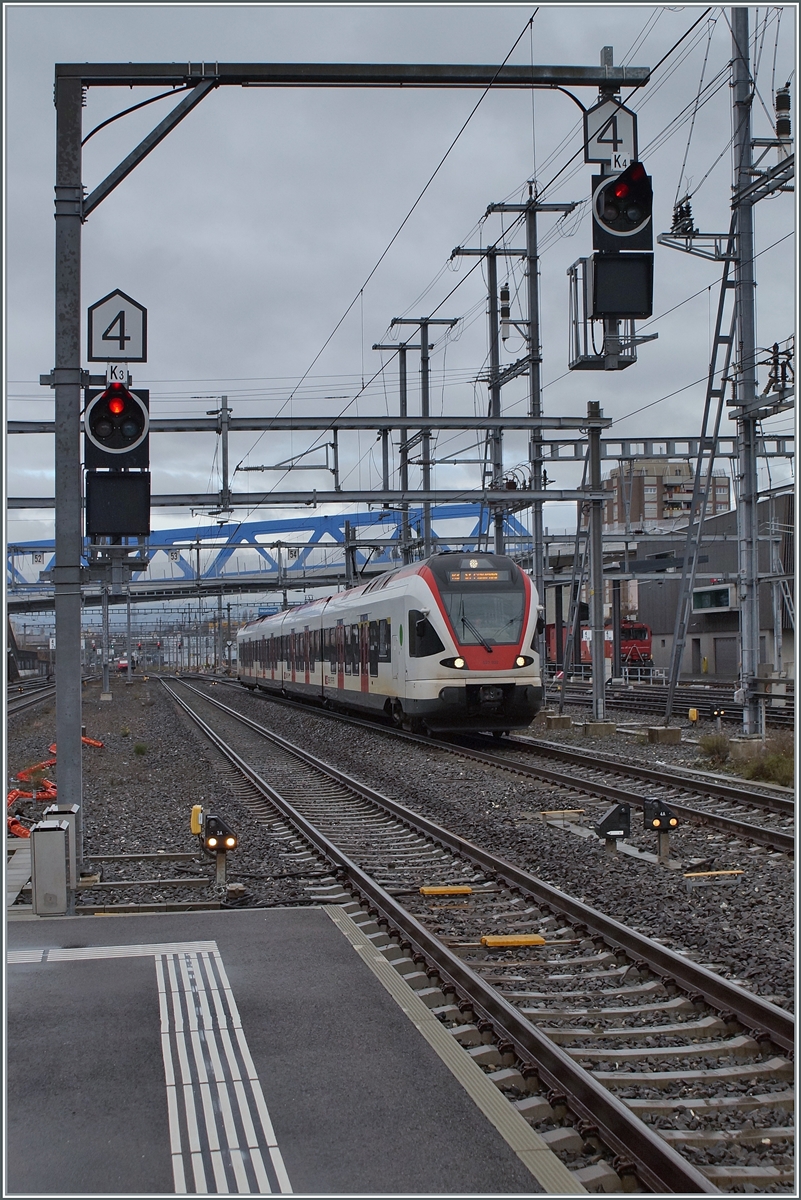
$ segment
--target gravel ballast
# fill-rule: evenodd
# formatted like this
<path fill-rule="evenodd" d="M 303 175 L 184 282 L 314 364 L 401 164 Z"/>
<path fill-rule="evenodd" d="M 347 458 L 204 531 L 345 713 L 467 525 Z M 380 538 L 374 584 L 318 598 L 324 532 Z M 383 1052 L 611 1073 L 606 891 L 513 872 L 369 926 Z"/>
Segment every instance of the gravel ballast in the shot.
<path fill-rule="evenodd" d="M 744 869 L 736 884 L 686 890 L 682 873 L 627 856 L 605 854 L 601 840 L 581 838 L 543 823 L 537 813 L 549 805 L 548 790 L 536 782 L 463 760 L 437 748 L 395 741 L 381 732 L 337 723 L 319 712 L 286 708 L 243 690 L 216 685 L 209 693 L 372 787 L 626 923 L 785 1007 L 792 1008 L 794 879 L 791 861 L 723 835 L 683 828 L 672 838 L 671 855 L 680 861 L 698 857 L 700 837 L 711 870 Z M 82 701 L 87 736 L 104 741 L 104 748 L 83 747 L 86 855 L 198 851 L 197 839 L 189 832 L 189 811 L 196 802 L 224 817 L 240 835 L 240 846 L 229 858 L 228 879 L 245 885 L 244 903 L 265 905 L 308 904 L 309 875 L 300 875 L 268 828 L 254 822 L 241 789 L 226 766 L 172 702 L 156 678 L 135 677 L 131 686 L 119 678 L 112 679 L 112 702 L 101 702 L 99 684 L 87 685 Z M 209 903 L 217 900 L 213 861 L 196 854 L 195 860 L 104 865 L 103 880 L 154 880 L 135 888 L 87 889 L 79 902 L 93 905 Z M 50 757 L 48 746 L 56 739 L 53 703 L 9 720 L 8 741 L 9 789 L 18 771 Z M 619 734 L 598 741 L 600 752 L 636 762 L 704 767 L 695 744 L 634 746 L 631 737 Z M 22 800 L 16 805 L 24 819 L 38 818 L 44 806 Z M 184 878 L 209 881 L 180 887 L 159 887 L 157 880 Z M 549 740 L 574 742 L 577 736 L 549 732 Z M 545 737 L 539 718 L 531 733 Z M 46 774 L 57 782 L 57 765 Z"/>

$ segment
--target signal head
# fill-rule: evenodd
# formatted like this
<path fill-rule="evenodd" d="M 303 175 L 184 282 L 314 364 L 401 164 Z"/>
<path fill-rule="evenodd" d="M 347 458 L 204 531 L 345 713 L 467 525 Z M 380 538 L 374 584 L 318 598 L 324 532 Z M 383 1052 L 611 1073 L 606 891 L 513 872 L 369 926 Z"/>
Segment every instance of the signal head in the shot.
<path fill-rule="evenodd" d="M 101 393 L 88 402 L 84 418 L 84 426 L 87 439 L 100 450 L 112 455 L 128 454 L 142 444 L 148 433 L 149 425 L 149 412 L 145 401 L 120 383 L 113 383 Z"/>
<path fill-rule="evenodd" d="M 203 839 L 205 848 L 213 852 L 225 852 L 235 849 L 238 844 L 238 837 L 222 818 L 215 815 L 209 815 L 205 817 L 203 828 Z"/>
<path fill-rule="evenodd" d="M 641 163 L 635 161 L 621 174 L 615 177 L 594 178 L 593 213 L 593 247 L 604 252 L 634 249 L 650 249 L 652 242 L 651 224 L 653 200 L 651 180 Z"/>

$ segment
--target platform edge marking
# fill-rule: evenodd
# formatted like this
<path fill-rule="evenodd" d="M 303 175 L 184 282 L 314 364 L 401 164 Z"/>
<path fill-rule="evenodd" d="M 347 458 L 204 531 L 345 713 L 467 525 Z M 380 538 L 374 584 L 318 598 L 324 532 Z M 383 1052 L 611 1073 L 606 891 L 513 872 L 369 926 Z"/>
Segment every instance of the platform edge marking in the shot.
<path fill-rule="evenodd" d="M 546 1195 L 572 1195 L 586 1194 L 586 1190 L 536 1132 L 514 1108 L 405 981 L 376 947 L 366 942 L 364 935 L 340 905 L 322 905 L 323 910 L 348 940 L 364 963 L 374 974 L 465 1090 L 480 1110 L 542 1187 Z"/>
<path fill-rule="evenodd" d="M 166 983 L 164 975 L 164 959 L 160 956 L 155 956 L 161 1032 L 160 1038 L 167 1096 L 168 1124 L 174 1190 L 176 1194 L 186 1194 L 187 1190 L 182 1151 L 178 1100 L 169 1032 L 169 1016 L 166 993 Z"/>
<path fill-rule="evenodd" d="M 256 1107 L 272 1165 L 276 1175 L 281 1194 L 292 1194 L 292 1188 L 280 1150 L 255 1066 L 253 1062 L 239 1013 L 221 956 L 216 952 L 213 956 L 215 969 L 222 987 L 224 999 L 230 1013 L 235 1032 L 236 1039 L 246 1071 L 251 1094 Z"/>

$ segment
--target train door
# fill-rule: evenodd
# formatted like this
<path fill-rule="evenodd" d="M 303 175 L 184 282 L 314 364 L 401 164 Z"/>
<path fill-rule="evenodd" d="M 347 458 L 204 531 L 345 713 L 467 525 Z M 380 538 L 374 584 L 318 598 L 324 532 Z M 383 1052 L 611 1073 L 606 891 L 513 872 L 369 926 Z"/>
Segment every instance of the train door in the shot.
<path fill-rule="evenodd" d="M 304 675 L 304 681 L 307 686 L 310 682 L 311 633 L 306 625 L 303 635 L 303 653 Z"/>
<path fill-rule="evenodd" d="M 400 673 L 401 647 L 401 633 L 403 621 L 402 611 L 400 617 L 393 613 L 390 619 L 390 643 L 391 677 L 397 693 L 398 682 Z"/>
<path fill-rule="evenodd" d="M 344 691 L 345 644 L 345 632 L 342 620 L 339 620 L 335 630 L 336 659 L 337 665 L 337 688 Z"/>
<path fill-rule="evenodd" d="M 366 613 L 360 617 L 359 628 L 360 679 L 360 688 L 362 692 L 369 692 L 369 621 Z"/>
<path fill-rule="evenodd" d="M 289 649 L 290 671 L 291 671 L 290 678 L 291 682 L 295 684 L 296 678 L 296 640 L 297 636 L 294 631 L 289 634 Z"/>

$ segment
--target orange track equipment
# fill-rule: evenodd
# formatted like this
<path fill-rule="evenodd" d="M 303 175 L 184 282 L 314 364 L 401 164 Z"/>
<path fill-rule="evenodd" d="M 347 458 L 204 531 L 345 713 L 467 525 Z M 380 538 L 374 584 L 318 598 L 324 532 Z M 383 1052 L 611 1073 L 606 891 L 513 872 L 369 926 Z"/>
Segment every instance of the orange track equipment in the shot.
<path fill-rule="evenodd" d="M 51 767 L 56 765 L 56 758 L 51 758 L 20 771 L 17 775 L 17 779 L 23 782 L 30 782 L 30 776 L 33 772 Z"/>
<path fill-rule="evenodd" d="M 36 790 L 36 801 L 52 801 L 57 799 L 57 786 L 52 780 L 42 779 L 41 784 Z M 21 782 L 30 783 L 30 777 L 33 772 L 55 766 L 57 761 L 55 757 L 24 769 L 17 774 L 17 779 Z M 17 837 L 29 837 L 31 832 L 14 817 L 8 815 L 7 820 L 8 832 Z M 7 807 L 19 799 L 28 798 L 33 798 L 34 793 L 23 789 L 15 788 L 7 793 Z M 96 739 L 82 737 L 82 743 L 100 748 L 104 748 L 104 743 Z M 56 754 L 56 742 L 49 746 L 49 750 L 52 755 Z"/>
<path fill-rule="evenodd" d="M 16 800 L 22 798 L 32 798 L 33 794 L 32 792 L 26 791 L 19 789 L 13 789 L 8 793 L 7 806 L 9 806 Z"/>
<path fill-rule="evenodd" d="M 104 742 L 99 740 L 87 737 L 82 737 L 81 739 L 82 743 L 100 748 L 104 748 Z M 48 747 L 51 754 L 56 754 L 57 750 L 57 744 L 55 742 Z"/>

